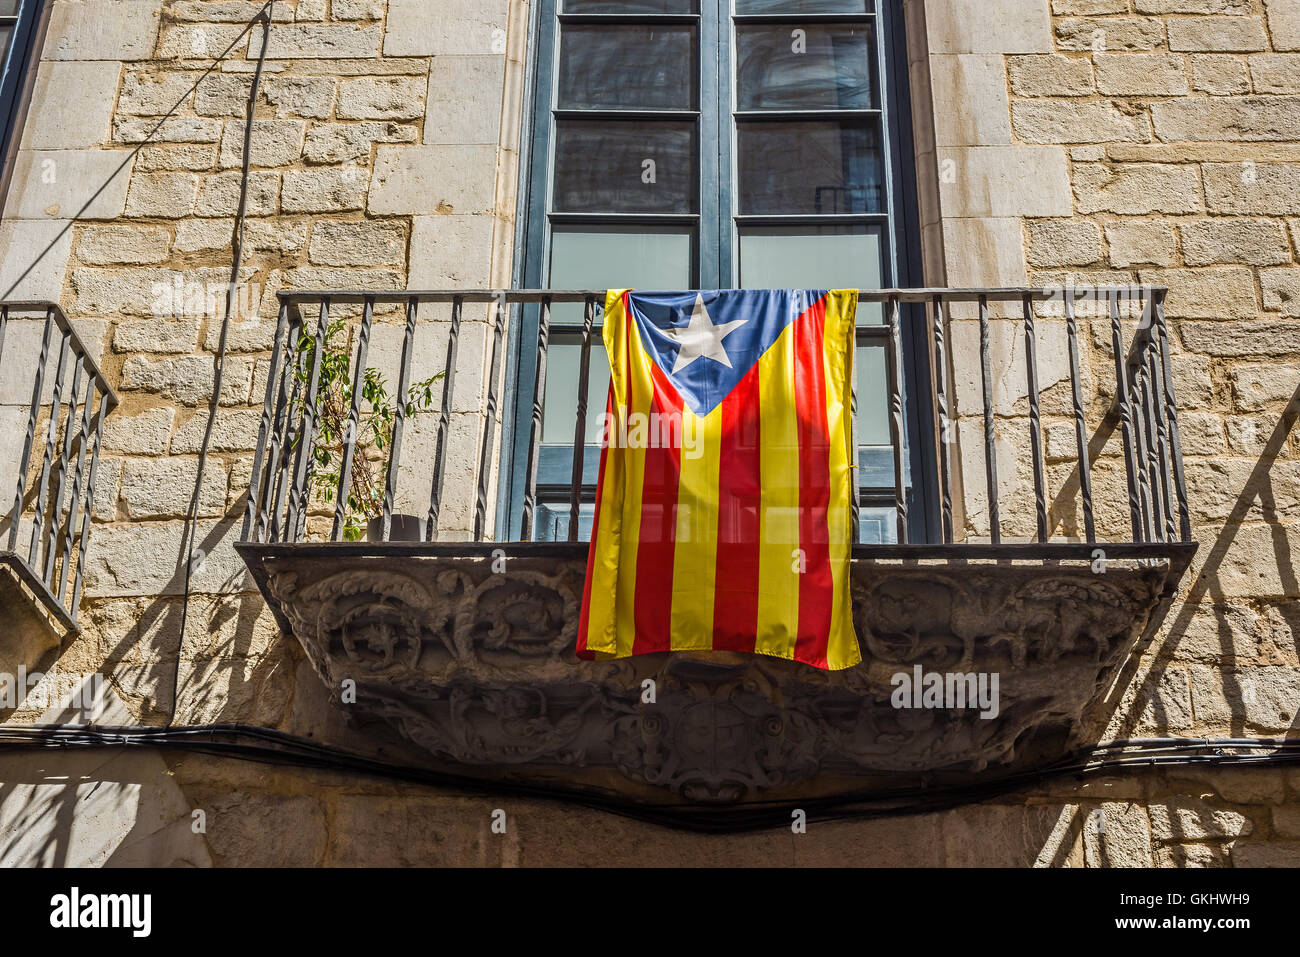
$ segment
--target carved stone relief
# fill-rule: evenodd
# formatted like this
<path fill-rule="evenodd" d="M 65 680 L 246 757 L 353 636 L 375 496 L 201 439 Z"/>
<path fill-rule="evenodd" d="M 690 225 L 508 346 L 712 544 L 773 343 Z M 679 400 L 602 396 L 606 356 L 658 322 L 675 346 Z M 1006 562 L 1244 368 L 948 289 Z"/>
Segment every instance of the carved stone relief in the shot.
<path fill-rule="evenodd" d="M 265 589 L 327 685 L 337 693 L 345 677 L 355 680 L 359 710 L 390 722 L 403 737 L 465 773 L 621 791 L 648 801 L 709 804 L 851 791 L 871 782 L 914 783 L 923 775 L 1017 769 L 1050 760 L 1079 739 L 1082 715 L 1147 626 L 1167 584 L 1168 565 L 1112 566 L 1105 575 L 1066 565 L 853 563 L 854 617 L 865 661 L 845 672 L 827 673 L 780 659 L 725 653 L 674 653 L 620 661 L 582 662 L 573 654 L 585 567 L 579 558 L 511 557 L 508 574 L 493 574 L 490 557 L 468 550 L 463 557 L 342 557 L 267 555 L 263 560 Z M 922 672 L 998 674 L 998 716 L 983 718 L 976 708 L 898 709 L 891 702 L 895 674 Z"/>

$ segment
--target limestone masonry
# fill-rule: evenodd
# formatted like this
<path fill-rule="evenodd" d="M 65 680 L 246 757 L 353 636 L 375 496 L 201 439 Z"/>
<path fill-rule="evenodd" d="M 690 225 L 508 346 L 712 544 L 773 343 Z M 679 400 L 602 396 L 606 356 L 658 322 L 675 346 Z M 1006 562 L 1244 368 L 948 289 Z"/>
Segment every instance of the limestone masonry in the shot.
<path fill-rule="evenodd" d="M 198 504 L 201 549 L 183 636 L 179 554 L 208 414 L 239 186 L 246 104 L 261 40 L 255 27 L 207 77 L 199 78 L 262 6 L 251 0 L 54 0 L 0 226 L 0 285 L 9 300 L 51 299 L 63 307 L 122 399 L 104 432 L 80 626 L 58 655 L 59 671 L 106 675 L 118 724 L 233 722 L 266 726 L 373 753 L 376 731 L 349 726 L 294 640 L 282 634 L 231 545 L 239 535 L 268 372 L 279 289 L 486 289 L 512 286 L 532 5 L 526 0 L 277 0 L 255 121 L 240 299 Z M 1134 653 L 1109 693 L 1107 737 L 1293 737 L 1300 726 L 1300 444 L 1287 417 L 1300 387 L 1300 0 L 904 0 L 925 278 L 930 287 L 1166 284 L 1189 501 L 1198 554 L 1157 637 Z M 77 799 L 71 786 L 40 782 L 0 796 L 0 862 L 82 864 L 580 864 L 584 863 L 795 864 L 1118 866 L 1300 866 L 1300 768 L 1138 770 L 1078 781 L 1068 778 L 942 813 L 738 836 L 694 836 L 558 803 L 476 795 L 171 752 L 2 756 L 0 782 L 61 773 L 140 789 L 132 809 L 99 793 L 80 809 L 79 839 L 59 862 L 25 822 Z M 1005 537 L 1033 535 L 1033 472 L 1014 444 L 1029 416 L 1018 326 L 993 323 Z M 955 315 L 950 334 L 962 485 L 957 509 L 968 537 L 985 537 L 977 330 L 969 316 Z M 1074 441 L 1064 340 L 1044 333 L 1041 348 L 1048 487 L 1062 490 L 1073 467 Z M 467 461 L 485 423 L 487 311 L 466 306 L 453 432 Z M 1127 521 L 1122 459 L 1113 441 L 1096 461 L 1099 524 Z M 1086 376 L 1111 363 L 1108 316 L 1082 315 Z M 448 528 L 465 538 L 472 526 L 473 488 L 462 488 L 447 502 Z M 0 405 L 0 426 L 21 436 L 29 385 Z M 400 316 L 386 314 L 374 349 L 395 355 Z M 1052 521 L 1077 533 L 1077 503 L 1064 492 Z M 492 809 L 506 806 L 514 825 L 503 839 L 489 832 Z M 1094 384 L 1087 416 L 1097 422 L 1110 398 Z M 207 833 L 191 833 L 191 812 L 205 809 Z M 330 508 L 320 503 L 310 526 L 328 529 Z M 181 107 L 132 155 L 177 100 Z"/>

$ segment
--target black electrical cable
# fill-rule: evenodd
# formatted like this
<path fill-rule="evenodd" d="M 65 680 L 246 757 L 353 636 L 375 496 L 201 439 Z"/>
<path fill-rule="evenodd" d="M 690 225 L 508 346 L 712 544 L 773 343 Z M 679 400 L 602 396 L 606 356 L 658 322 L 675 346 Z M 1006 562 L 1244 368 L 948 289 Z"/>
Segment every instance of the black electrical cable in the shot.
<path fill-rule="evenodd" d="M 491 780 L 424 767 L 398 764 L 266 728 L 235 724 L 214 724 L 184 727 L 0 726 L 0 752 L 17 750 L 152 747 L 306 769 L 355 773 L 476 793 L 561 801 L 663 826 L 703 833 L 740 833 L 790 826 L 792 809 L 802 809 L 810 822 L 829 822 L 903 816 L 937 812 L 1008 794 L 1062 777 L 1086 777 L 1128 768 L 1195 766 L 1300 766 L 1300 738 L 1134 739 L 1114 741 L 1075 751 L 1042 768 L 989 777 L 965 784 L 853 792 L 831 797 L 769 800 L 730 805 L 688 807 L 648 803 L 572 789 L 544 788 L 524 783 Z"/>
<path fill-rule="evenodd" d="M 197 533 L 198 514 L 211 440 L 220 403 L 230 326 L 234 312 L 241 266 L 251 160 L 251 146 L 256 104 L 267 52 L 274 0 L 269 0 L 245 27 L 246 32 L 259 22 L 263 24 L 262 41 L 247 103 L 242 151 L 240 190 L 232 240 L 232 262 L 225 309 L 214 366 L 213 394 L 200 448 L 196 478 L 181 544 L 180 557 L 184 565 L 184 583 L 177 651 L 173 676 L 171 707 L 165 725 L 171 727 L 179 710 L 180 696 L 180 671 L 191 598 L 191 581 L 195 563 L 192 549 Z"/>

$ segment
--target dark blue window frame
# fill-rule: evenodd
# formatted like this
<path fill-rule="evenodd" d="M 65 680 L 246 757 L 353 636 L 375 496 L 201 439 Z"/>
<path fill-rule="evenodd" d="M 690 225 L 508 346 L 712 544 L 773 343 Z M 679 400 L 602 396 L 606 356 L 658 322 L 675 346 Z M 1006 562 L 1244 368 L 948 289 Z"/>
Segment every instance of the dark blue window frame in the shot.
<path fill-rule="evenodd" d="M 733 207 L 734 175 L 720 172 L 732 169 L 737 124 L 732 95 L 732 0 L 700 0 L 699 177 L 702 184 L 697 215 L 667 220 L 681 222 L 693 218 L 698 224 L 692 282 L 698 286 L 734 286 L 738 277 L 738 223 L 797 222 L 806 217 L 739 217 Z M 903 15 L 900 0 L 876 0 L 872 14 L 877 32 L 877 66 L 886 202 L 884 215 L 842 220 L 884 222 L 883 286 L 920 286 L 922 279 L 919 222 Z M 523 134 L 514 281 L 517 288 L 547 288 L 552 220 L 564 221 L 549 209 L 554 145 L 554 97 L 561 0 L 542 0 L 534 6 Z M 937 541 L 938 517 L 930 362 L 923 314 L 906 312 L 903 328 L 905 444 L 909 467 L 909 541 Z M 503 432 L 503 467 L 498 493 L 498 538 L 519 539 L 536 366 L 537 307 L 518 308 L 511 322 L 507 360 L 508 390 Z M 862 488 L 862 507 L 892 505 L 893 489 L 884 485 Z M 583 478 L 594 484 L 595 472 L 589 451 Z M 733 23 L 775 21 L 781 17 L 736 18 Z M 649 223 L 664 220 L 628 215 L 623 221 Z M 545 481 L 539 481 L 539 513 L 541 509 Z"/>
<path fill-rule="evenodd" d="M 22 92 L 30 69 L 36 59 L 35 38 L 44 0 L 20 0 L 13 15 L 0 16 L 0 25 L 11 26 L 13 31 L 2 54 L 3 69 L 0 73 L 0 158 L 7 158 L 14 139 L 20 132 L 19 125 Z"/>

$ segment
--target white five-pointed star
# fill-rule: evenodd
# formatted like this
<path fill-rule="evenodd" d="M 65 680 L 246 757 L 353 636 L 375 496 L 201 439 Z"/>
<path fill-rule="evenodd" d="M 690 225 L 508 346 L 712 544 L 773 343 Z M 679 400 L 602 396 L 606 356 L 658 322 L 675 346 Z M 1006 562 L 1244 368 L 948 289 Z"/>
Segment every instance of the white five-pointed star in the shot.
<path fill-rule="evenodd" d="M 680 347 L 673 370 L 674 375 L 701 358 L 710 358 L 732 369 L 732 364 L 722 343 L 724 338 L 747 321 L 743 319 L 715 325 L 708 313 L 701 294 L 697 294 L 697 299 L 688 325 L 667 330 L 667 335 L 677 341 Z"/>

